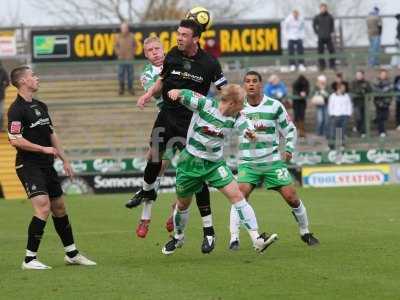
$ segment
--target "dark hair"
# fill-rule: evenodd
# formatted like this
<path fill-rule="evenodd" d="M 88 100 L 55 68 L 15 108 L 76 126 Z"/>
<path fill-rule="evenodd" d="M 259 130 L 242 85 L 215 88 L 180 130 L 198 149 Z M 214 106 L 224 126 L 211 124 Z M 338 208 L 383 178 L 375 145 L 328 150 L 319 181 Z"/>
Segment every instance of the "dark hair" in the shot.
<path fill-rule="evenodd" d="M 262 82 L 262 76 L 258 72 L 250 70 L 251 71 L 248 71 L 245 75 L 245 77 L 249 75 L 257 76 L 260 82 Z"/>
<path fill-rule="evenodd" d="M 31 67 L 27 65 L 23 65 L 13 69 L 10 74 L 11 84 L 17 88 L 19 88 L 19 82 L 20 78 L 24 75 L 25 71 L 30 70 L 31 68 Z"/>
<path fill-rule="evenodd" d="M 189 19 L 182 19 L 179 25 L 181 27 L 189 28 L 191 29 L 193 33 L 193 37 L 200 37 L 200 36 L 202 32 L 201 26 L 193 20 Z"/>

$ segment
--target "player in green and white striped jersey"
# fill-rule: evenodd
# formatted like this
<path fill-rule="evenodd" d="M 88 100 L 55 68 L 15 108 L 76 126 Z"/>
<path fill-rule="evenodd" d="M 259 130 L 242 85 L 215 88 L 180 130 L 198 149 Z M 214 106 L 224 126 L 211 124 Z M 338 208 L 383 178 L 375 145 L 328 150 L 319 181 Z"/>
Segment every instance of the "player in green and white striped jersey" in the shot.
<path fill-rule="evenodd" d="M 144 42 L 144 54 L 149 62 L 145 65 L 141 75 L 140 79 L 143 89 L 147 92 L 155 83 L 159 79 L 159 75 L 162 69 L 165 56 L 163 48 L 161 42 L 158 37 L 147 37 Z M 162 104 L 162 98 L 161 94 L 153 97 L 155 99 L 157 107 L 161 108 Z"/>
<path fill-rule="evenodd" d="M 239 129 L 247 139 L 253 140 L 256 138 L 253 129 L 247 120 L 240 112 L 243 107 L 243 102 L 245 95 L 244 91 L 239 85 L 229 84 L 221 88 L 220 101 L 215 100 L 189 90 L 180 90 L 174 89 L 169 91 L 168 95 L 171 100 L 180 102 L 194 112 L 189 128 L 186 141 L 186 148 L 182 151 L 177 168 L 176 182 L 177 204 L 174 213 L 174 237 L 163 247 L 162 252 L 167 255 L 172 254 L 175 250 L 183 245 L 184 237 L 184 231 L 188 218 L 189 207 L 194 193 L 200 190 L 205 182 L 221 191 L 233 205 L 241 221 L 248 231 L 256 251 L 262 252 L 277 239 L 277 234 L 266 235 L 258 233 L 258 227 L 256 217 L 252 208 L 244 198 L 234 178 L 223 157 L 224 138 L 231 134 L 233 129 Z"/>
<path fill-rule="evenodd" d="M 161 42 L 158 37 L 149 37 L 144 40 L 144 54 L 148 61 L 140 77 L 140 79 L 142 86 L 146 92 L 152 87 L 159 77 L 162 68 L 165 55 Z M 154 200 L 150 200 L 148 201 L 144 201 L 140 220 L 136 229 L 137 236 L 141 238 L 145 238 L 148 232 L 151 218 L 152 207 Z M 168 157 L 163 158 L 162 167 L 160 171 L 159 176 L 163 174 L 168 165 Z M 154 97 L 157 106 L 161 109 L 162 102 L 162 98 L 161 94 Z M 128 209 L 134 207 L 130 200 L 126 205 Z M 161 178 L 158 177 L 156 182 L 158 186 Z M 166 228 L 172 232 L 172 228 Z M 150 155 L 148 152 L 146 156 Z"/>
<path fill-rule="evenodd" d="M 240 136 L 239 153 L 238 180 L 240 189 L 246 199 L 248 199 L 252 191 L 258 184 L 263 183 L 266 188 L 278 191 L 286 201 L 291 208 L 299 227 L 301 239 L 310 246 L 318 244 L 319 242 L 308 229 L 309 222 L 305 206 L 299 198 L 293 185 L 291 176 L 287 168 L 286 162 L 290 161 L 294 150 L 297 133 L 295 127 L 282 103 L 278 101 L 263 95 L 262 88 L 262 79 L 260 74 L 250 70 L 245 76 L 244 81 L 244 86 L 247 96 L 242 113 L 248 118 L 254 127 L 258 138 L 256 143 L 251 143 L 242 135 Z M 233 250 L 237 250 L 239 246 L 239 234 L 240 220 L 236 211 L 233 206 L 231 209 L 230 226 L 231 238 L 229 248 Z M 283 160 L 279 149 L 279 139 L 281 135 L 285 140 L 285 146 Z"/>

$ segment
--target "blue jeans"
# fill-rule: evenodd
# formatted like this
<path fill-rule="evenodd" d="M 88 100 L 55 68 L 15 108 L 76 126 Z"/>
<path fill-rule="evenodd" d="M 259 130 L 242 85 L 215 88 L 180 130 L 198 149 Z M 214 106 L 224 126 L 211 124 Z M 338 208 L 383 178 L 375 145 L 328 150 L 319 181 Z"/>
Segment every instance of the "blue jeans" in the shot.
<path fill-rule="evenodd" d="M 378 66 L 379 64 L 379 54 L 380 50 L 381 40 L 380 36 L 374 36 L 369 38 L 370 47 L 369 48 L 368 65 L 371 66 Z"/>
<path fill-rule="evenodd" d="M 129 90 L 132 90 L 133 86 L 133 74 L 134 70 L 133 68 L 133 64 L 129 63 L 120 63 L 118 66 L 118 79 L 121 91 L 122 90 L 124 90 L 125 86 L 125 77 L 127 77 L 127 86 Z"/>
<path fill-rule="evenodd" d="M 342 115 L 340 116 L 331 116 L 330 119 L 330 128 L 329 143 L 332 147 L 335 143 L 336 139 L 340 139 L 339 143 L 342 145 L 344 144 L 345 136 L 347 125 L 349 118 L 350 117 L 346 115 Z"/>
<path fill-rule="evenodd" d="M 320 136 L 327 136 L 327 110 L 325 105 L 321 105 L 323 106 L 317 106 L 316 109 L 316 123 L 317 121 L 316 128 L 316 134 Z"/>
<path fill-rule="evenodd" d="M 291 65 L 296 65 L 296 60 L 292 57 L 294 57 L 297 49 L 297 55 L 303 55 L 304 53 L 303 40 L 299 39 L 297 40 L 289 40 L 288 43 L 288 50 L 290 58 L 289 63 Z M 304 60 L 305 59 L 301 58 L 297 60 L 299 64 L 304 64 Z"/>

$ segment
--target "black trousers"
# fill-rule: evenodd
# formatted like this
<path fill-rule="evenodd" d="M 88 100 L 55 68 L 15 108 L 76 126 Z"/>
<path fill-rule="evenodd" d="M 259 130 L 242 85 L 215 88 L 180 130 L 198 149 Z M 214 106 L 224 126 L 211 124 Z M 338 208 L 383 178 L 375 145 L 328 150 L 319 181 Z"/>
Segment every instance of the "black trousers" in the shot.
<path fill-rule="evenodd" d="M 325 51 L 325 45 L 328 50 L 329 53 L 331 54 L 335 53 L 335 50 L 333 42 L 331 38 L 319 38 L 318 41 L 318 52 L 319 54 L 323 54 Z M 325 69 L 326 67 L 325 59 L 324 58 L 320 58 L 319 61 L 319 66 L 321 70 Z M 336 64 L 334 56 L 329 59 L 329 64 L 330 68 L 335 68 Z"/>

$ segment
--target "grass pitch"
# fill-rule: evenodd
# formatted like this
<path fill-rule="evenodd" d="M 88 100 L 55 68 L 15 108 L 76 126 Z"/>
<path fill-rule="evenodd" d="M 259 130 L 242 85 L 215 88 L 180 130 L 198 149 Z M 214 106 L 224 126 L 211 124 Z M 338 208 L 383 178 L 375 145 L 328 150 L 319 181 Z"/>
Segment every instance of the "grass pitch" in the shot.
<path fill-rule="evenodd" d="M 39 253 L 39 259 L 54 268 L 46 271 L 22 271 L 20 267 L 24 254 L 27 226 L 31 216 L 31 207 L 28 201 L 0 201 L 0 299 L 210 299 L 400 299 L 400 261 L 399 257 L 400 235 L 400 186 L 376 187 L 325 189 L 300 189 L 299 193 L 308 210 L 312 230 L 321 241 L 321 246 L 310 248 L 300 241 L 297 227 L 287 205 L 274 192 L 256 191 L 251 200 L 256 212 L 261 230 L 279 233 L 280 240 L 268 249 L 264 255 L 257 255 L 252 248 L 247 234 L 243 229 L 241 235 L 241 249 L 237 252 L 231 252 L 227 249 L 229 237 L 229 204 L 219 193 L 212 193 L 212 205 L 217 236 L 216 248 L 212 254 L 204 255 L 199 251 L 202 238 L 200 217 L 196 207 L 192 205 L 185 246 L 168 258 L 161 253 L 161 247 L 169 238 L 164 226 L 174 194 L 162 194 L 154 207 L 153 218 L 148 236 L 145 240 L 136 238 L 134 230 L 141 211 L 124 209 L 123 205 L 129 196 L 120 194 L 101 196 L 74 196 L 66 199 L 78 249 L 99 264 L 95 267 L 64 266 L 63 261 L 63 249 L 50 220 L 47 225 Z"/>

